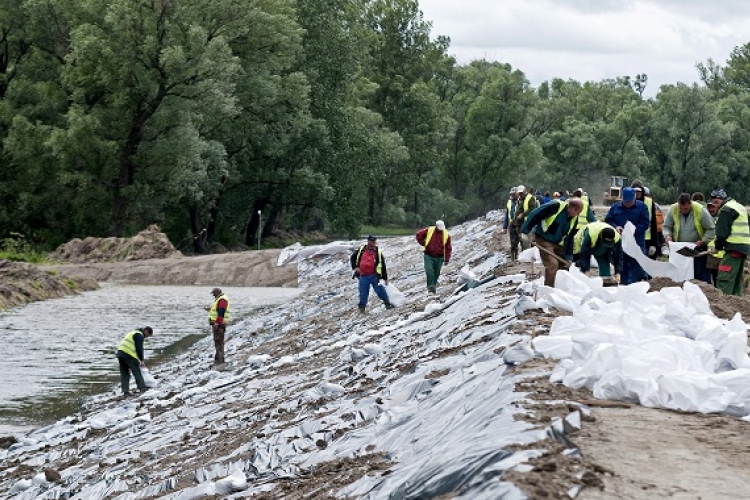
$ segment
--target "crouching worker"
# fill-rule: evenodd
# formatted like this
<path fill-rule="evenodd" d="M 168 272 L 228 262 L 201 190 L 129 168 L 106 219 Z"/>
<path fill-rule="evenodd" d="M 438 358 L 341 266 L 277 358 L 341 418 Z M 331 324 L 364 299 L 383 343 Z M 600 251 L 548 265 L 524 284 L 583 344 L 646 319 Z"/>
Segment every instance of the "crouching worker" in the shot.
<path fill-rule="evenodd" d="M 619 275 L 621 271 L 623 255 L 620 235 L 612 226 L 604 222 L 597 221 L 588 224 L 576 234 L 574 244 L 574 254 L 576 258 L 576 265 L 584 273 L 590 270 L 592 256 L 596 259 L 600 277 L 605 278 L 612 277 L 610 265 L 614 267 L 615 275 Z"/>
<path fill-rule="evenodd" d="M 351 256 L 350 260 L 351 266 L 354 271 L 353 277 L 358 279 L 358 285 L 359 299 L 358 308 L 361 313 L 364 313 L 368 302 L 370 286 L 371 286 L 379 298 L 384 302 L 386 309 L 393 308 L 388 299 L 387 293 L 384 287 L 378 282 L 382 279 L 387 286 L 388 277 L 385 259 L 376 243 L 378 238 L 370 234 L 367 239 L 367 244 L 359 247 Z"/>
<path fill-rule="evenodd" d="M 116 355 L 118 359 L 120 370 L 121 386 L 124 396 L 130 396 L 129 387 L 130 373 L 132 373 L 140 392 L 145 392 L 147 388 L 142 375 L 140 367 L 145 367 L 145 358 L 143 346 L 145 339 L 153 335 L 153 329 L 149 326 L 131 331 L 125 336 L 118 347 Z"/>

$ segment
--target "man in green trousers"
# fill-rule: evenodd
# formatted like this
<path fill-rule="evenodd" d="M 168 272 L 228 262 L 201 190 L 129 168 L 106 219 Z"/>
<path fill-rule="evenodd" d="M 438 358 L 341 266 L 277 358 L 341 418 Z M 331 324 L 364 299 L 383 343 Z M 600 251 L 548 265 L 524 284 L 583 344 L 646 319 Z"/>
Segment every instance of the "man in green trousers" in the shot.
<path fill-rule="evenodd" d="M 451 258 L 452 248 L 450 233 L 446 230 L 444 221 L 438 219 L 434 226 L 430 226 L 419 230 L 416 234 L 416 241 L 423 247 L 424 253 L 424 263 L 428 292 L 432 293 L 436 293 L 436 286 L 443 264 L 448 264 Z"/>

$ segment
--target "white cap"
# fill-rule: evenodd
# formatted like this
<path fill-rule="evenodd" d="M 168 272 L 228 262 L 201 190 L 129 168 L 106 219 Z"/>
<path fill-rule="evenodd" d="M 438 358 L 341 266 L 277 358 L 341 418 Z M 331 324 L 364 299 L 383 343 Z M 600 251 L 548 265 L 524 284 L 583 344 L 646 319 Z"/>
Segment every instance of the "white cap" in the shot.
<path fill-rule="evenodd" d="M 445 225 L 444 221 L 440 220 L 437 220 L 435 224 L 436 229 L 441 231 L 445 229 Z"/>
<path fill-rule="evenodd" d="M 525 186 L 521 185 L 520 184 L 517 188 L 517 192 L 525 192 L 526 189 Z"/>
<path fill-rule="evenodd" d="M 517 193 L 517 189 L 516 187 L 512 187 L 510 191 L 510 194 L 514 194 Z"/>

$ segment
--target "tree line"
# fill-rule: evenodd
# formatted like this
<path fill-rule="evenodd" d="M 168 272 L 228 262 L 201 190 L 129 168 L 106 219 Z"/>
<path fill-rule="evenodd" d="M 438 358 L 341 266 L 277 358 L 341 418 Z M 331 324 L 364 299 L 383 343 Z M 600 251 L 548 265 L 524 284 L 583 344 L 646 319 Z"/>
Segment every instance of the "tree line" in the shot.
<path fill-rule="evenodd" d="M 707 191 L 719 186 L 744 203 L 750 201 L 750 44 L 734 48 L 724 66 L 709 60 L 696 66 L 702 83 L 663 85 L 654 98 L 644 98 L 647 75 L 625 76 L 594 82 L 553 79 L 533 88 L 522 71 L 507 64 L 478 60 L 462 65 L 449 55 L 450 39 L 434 35 L 416 0 L 0 0 L 0 197 L 0 239 L 16 232 L 47 248 L 78 236 L 129 236 L 155 222 L 184 249 L 205 253 L 215 244 L 252 246 L 279 230 L 322 230 L 332 235 L 356 237 L 362 224 L 417 227 L 440 217 L 453 225 L 504 205 L 510 187 L 521 183 L 544 190 L 584 188 L 596 204 L 610 174 L 642 178 L 656 199 L 671 203 L 680 192 Z"/>

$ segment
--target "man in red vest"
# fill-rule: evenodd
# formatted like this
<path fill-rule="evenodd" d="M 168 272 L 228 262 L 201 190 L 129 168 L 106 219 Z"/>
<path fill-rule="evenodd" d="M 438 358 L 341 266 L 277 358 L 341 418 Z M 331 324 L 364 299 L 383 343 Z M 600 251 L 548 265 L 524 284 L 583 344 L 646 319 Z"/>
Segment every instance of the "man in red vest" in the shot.
<path fill-rule="evenodd" d="M 387 269 L 385 259 L 377 245 L 377 238 L 373 235 L 369 235 L 367 239 L 367 244 L 361 246 L 351 255 L 350 260 L 351 266 L 354 271 L 354 277 L 359 279 L 359 299 L 358 308 L 361 313 L 364 313 L 368 302 L 370 288 L 372 287 L 376 294 L 384 303 L 386 309 L 391 309 L 393 306 L 388 299 L 387 293 L 384 286 L 380 284 L 381 278 L 387 286 L 388 280 Z"/>
<path fill-rule="evenodd" d="M 448 264 L 451 258 L 452 248 L 451 237 L 445 227 L 444 221 L 438 219 L 434 226 L 430 226 L 422 229 L 416 233 L 416 241 L 423 247 L 424 253 L 424 263 L 428 292 L 432 293 L 436 293 L 436 286 L 443 264 Z"/>

